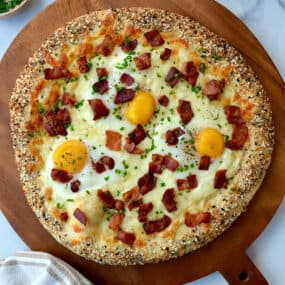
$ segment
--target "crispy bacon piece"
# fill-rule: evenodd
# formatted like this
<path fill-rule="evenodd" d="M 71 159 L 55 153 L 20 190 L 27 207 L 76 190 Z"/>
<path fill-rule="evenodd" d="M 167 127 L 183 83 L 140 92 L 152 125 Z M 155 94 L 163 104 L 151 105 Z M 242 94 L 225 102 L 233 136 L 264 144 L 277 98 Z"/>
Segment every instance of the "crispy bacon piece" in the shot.
<path fill-rule="evenodd" d="M 72 107 L 73 107 L 76 102 L 76 99 L 68 92 L 64 92 L 62 96 L 62 104 L 64 105 L 68 105 Z"/>
<path fill-rule="evenodd" d="M 179 80 L 182 76 L 182 73 L 175 67 L 171 67 L 168 72 L 165 78 L 165 80 L 172 89 L 176 84 L 177 84 Z"/>
<path fill-rule="evenodd" d="M 178 179 L 176 180 L 179 191 L 186 190 L 190 190 L 196 188 L 198 185 L 197 176 L 195 175 L 190 175 L 185 178 L 187 179 Z"/>
<path fill-rule="evenodd" d="M 153 209 L 153 205 L 152 202 L 148 202 L 150 203 L 141 203 L 138 210 L 138 218 L 139 222 L 143 223 L 147 221 L 147 216 L 149 212 Z"/>
<path fill-rule="evenodd" d="M 73 216 L 82 224 L 85 226 L 86 226 L 87 222 L 87 218 L 85 214 L 78 208 L 77 207 L 73 213 Z"/>
<path fill-rule="evenodd" d="M 248 127 L 244 124 L 242 125 L 234 125 L 234 127 L 231 139 L 228 142 L 226 146 L 229 148 L 233 150 L 240 150 L 243 148 L 244 144 L 248 138 Z"/>
<path fill-rule="evenodd" d="M 94 91 L 97 92 L 102 95 L 109 90 L 109 88 L 108 81 L 106 79 L 102 79 L 97 82 L 92 85 L 94 86 L 92 86 Z"/>
<path fill-rule="evenodd" d="M 165 48 L 163 52 L 161 53 L 160 58 L 160 59 L 164 61 L 168 59 L 170 57 L 172 50 L 168 48 Z"/>
<path fill-rule="evenodd" d="M 169 217 L 166 215 L 165 214 L 162 218 L 155 220 L 151 221 L 147 221 L 143 226 L 144 230 L 146 233 L 147 234 L 151 234 L 156 232 L 160 232 L 167 228 L 170 225 L 171 221 L 170 217 Z"/>
<path fill-rule="evenodd" d="M 197 79 L 199 75 L 199 73 L 195 65 L 192 61 L 189 61 L 184 64 L 184 74 L 183 74 L 186 81 L 187 81 L 193 86 L 197 85 L 196 84 Z"/>
<path fill-rule="evenodd" d="M 96 51 L 100 54 L 104 56 L 106 56 L 110 55 L 113 51 L 115 46 L 115 42 L 113 38 L 109 35 L 107 34 L 102 42 L 96 47 Z"/>
<path fill-rule="evenodd" d="M 185 224 L 189 227 L 194 227 L 202 223 L 206 223 L 207 224 L 210 222 L 211 218 L 211 214 L 208 212 L 202 212 L 195 214 L 190 214 L 189 212 L 185 212 L 184 216 L 184 220 Z"/>
<path fill-rule="evenodd" d="M 132 89 L 122 88 L 124 89 L 119 90 L 116 95 L 114 100 L 115 104 L 122 104 L 128 102 L 132 100 L 135 94 L 135 91 Z"/>
<path fill-rule="evenodd" d="M 100 189 L 99 189 L 97 193 L 98 198 L 102 201 L 105 207 L 112 209 L 116 208 L 115 207 L 116 202 L 112 195 L 110 191 L 105 191 L 105 192 Z"/>
<path fill-rule="evenodd" d="M 123 201 L 118 199 L 116 199 L 115 202 L 115 209 L 118 210 L 118 211 L 123 209 L 125 205 Z"/>
<path fill-rule="evenodd" d="M 176 145 L 178 142 L 178 138 L 184 134 L 185 134 L 184 130 L 179 127 L 171 130 L 168 130 L 166 133 L 166 141 L 168 145 Z"/>
<path fill-rule="evenodd" d="M 148 173 L 139 178 L 138 182 L 139 192 L 143 195 L 144 195 L 150 191 L 156 186 L 157 178 L 152 173 Z"/>
<path fill-rule="evenodd" d="M 160 96 L 158 99 L 159 104 L 166 107 L 167 105 L 168 107 L 169 102 L 169 98 L 167 96 L 163 95 L 164 96 Z"/>
<path fill-rule="evenodd" d="M 63 170 L 53 168 L 51 172 L 51 176 L 54 181 L 61 183 L 66 183 L 70 181 L 73 177 L 72 175 Z"/>
<path fill-rule="evenodd" d="M 209 166 L 211 162 L 211 158 L 209 156 L 205 155 L 203 156 L 201 156 L 199 164 L 198 169 L 203 170 L 208 170 Z"/>
<path fill-rule="evenodd" d="M 185 125 L 189 123 L 193 117 L 194 115 L 191 107 L 191 103 L 189 101 L 183 100 L 179 100 L 179 103 L 177 107 L 177 112 L 179 113 L 181 120 Z"/>
<path fill-rule="evenodd" d="M 241 112 L 240 107 L 232 105 L 228 105 L 224 107 L 224 111 L 227 118 L 227 120 L 229 124 L 241 125 L 245 123 L 241 115 Z"/>
<path fill-rule="evenodd" d="M 142 199 L 140 198 L 140 194 L 136 185 L 135 187 L 134 187 L 128 191 L 124 193 L 123 194 L 123 199 L 127 205 L 129 210 L 131 211 L 135 208 L 140 207 L 138 206 L 142 203 Z"/>
<path fill-rule="evenodd" d="M 206 83 L 202 91 L 203 94 L 208 97 L 210 101 L 215 100 L 217 100 L 219 96 L 222 92 L 225 85 L 225 80 L 223 79 L 221 80 L 211 80 Z"/>
<path fill-rule="evenodd" d="M 160 46 L 164 44 L 164 40 L 163 39 L 161 36 L 160 32 L 157 30 L 151 30 L 153 31 L 146 32 L 144 35 L 149 44 L 151 44 L 152 47 L 155 47 Z"/>
<path fill-rule="evenodd" d="M 133 142 L 128 138 L 126 138 L 126 142 L 124 146 L 124 149 L 128 152 L 132 154 L 142 154 L 144 151 L 136 147 L 136 144 Z"/>
<path fill-rule="evenodd" d="M 179 162 L 173 158 L 167 155 L 165 155 L 163 159 L 163 164 L 168 170 L 169 168 L 169 170 L 174 172 L 178 167 L 179 166 Z"/>
<path fill-rule="evenodd" d="M 106 147 L 110 149 L 111 150 L 116 151 L 120 151 L 121 149 L 121 139 L 122 135 L 119 133 L 111 130 L 107 130 L 105 131 L 106 137 Z"/>
<path fill-rule="evenodd" d="M 57 79 L 64 78 L 67 83 L 71 78 L 72 77 L 72 73 L 66 68 L 61 66 L 56 66 L 58 67 L 50 68 L 46 68 L 44 71 L 44 78 L 47 80 L 52 80 Z"/>
<path fill-rule="evenodd" d="M 100 158 L 100 162 L 101 162 L 105 165 L 110 169 L 113 169 L 115 165 L 115 163 L 114 159 L 108 156 L 103 156 Z"/>
<path fill-rule="evenodd" d="M 136 48 L 137 44 L 137 39 L 133 39 L 135 40 L 124 40 L 126 41 L 122 42 L 121 47 L 124 52 L 129 52 L 127 51 L 134 50 Z"/>
<path fill-rule="evenodd" d="M 129 86 L 133 84 L 134 82 L 134 78 L 130 75 L 126 73 L 123 73 L 120 77 L 120 81 L 121 83 L 127 85 L 125 86 Z"/>
<path fill-rule="evenodd" d="M 93 115 L 93 120 L 97 120 L 103 117 L 105 117 L 109 115 L 109 110 L 104 104 L 101 99 L 89 99 L 88 102 L 93 112 L 94 116 Z"/>
<path fill-rule="evenodd" d="M 170 188 L 166 190 L 163 195 L 162 200 L 163 205 L 164 205 L 168 212 L 172 212 L 177 210 L 177 208 L 175 198 L 175 192 L 174 188 Z"/>
<path fill-rule="evenodd" d="M 227 169 L 223 169 L 216 171 L 216 172 L 214 180 L 214 188 L 218 189 L 225 188 L 227 187 L 226 170 Z"/>
<path fill-rule="evenodd" d="M 60 215 L 60 219 L 62 222 L 66 222 L 68 219 L 68 213 L 66 212 L 62 212 Z"/>
<path fill-rule="evenodd" d="M 67 134 L 66 127 L 71 121 L 70 115 L 68 110 L 65 107 L 64 109 L 60 109 L 55 112 L 51 110 L 45 113 L 45 129 L 49 135 L 50 136 L 54 136 L 59 135 L 66 136 Z"/>
<path fill-rule="evenodd" d="M 92 159 L 91 164 L 92 162 L 92 168 L 99 174 L 105 172 L 106 170 L 105 164 L 100 161 L 94 162 Z"/>
<path fill-rule="evenodd" d="M 132 246 L 136 239 L 135 235 L 132 233 L 124 231 L 121 230 L 120 232 L 119 230 L 116 236 L 116 240 L 117 239 L 129 245 L 130 246 Z"/>
<path fill-rule="evenodd" d="M 79 189 L 81 182 L 78 180 L 76 180 L 72 182 L 71 185 L 71 191 L 74 192 L 78 192 L 79 190 Z"/>
<path fill-rule="evenodd" d="M 152 173 L 156 173 L 161 174 L 162 172 L 163 162 L 164 156 L 157 154 L 152 154 L 152 162 L 150 162 L 149 167 L 149 172 Z"/>
<path fill-rule="evenodd" d="M 86 56 L 83 56 L 77 59 L 78 68 L 81 74 L 82 73 L 88 73 L 90 69 L 88 65 Z"/>
<path fill-rule="evenodd" d="M 125 216 L 124 214 L 117 213 L 113 213 L 113 214 L 110 220 L 109 224 L 109 228 L 114 231 L 118 231 L 120 228 L 120 226 Z"/>
<path fill-rule="evenodd" d="M 138 124 L 134 130 L 130 133 L 128 135 L 129 139 L 137 145 L 142 141 L 143 141 L 146 136 L 146 133 L 142 125 Z"/>
<path fill-rule="evenodd" d="M 104 77 L 108 75 L 108 73 L 106 69 L 104 68 L 96 68 L 96 72 L 98 77 L 100 78 L 98 79 L 102 79 L 102 77 Z"/>
<path fill-rule="evenodd" d="M 133 59 L 135 63 L 137 68 L 139 69 L 137 70 L 143 70 L 148 69 L 151 65 L 151 54 L 149 53 L 144 53 L 138 56 Z"/>

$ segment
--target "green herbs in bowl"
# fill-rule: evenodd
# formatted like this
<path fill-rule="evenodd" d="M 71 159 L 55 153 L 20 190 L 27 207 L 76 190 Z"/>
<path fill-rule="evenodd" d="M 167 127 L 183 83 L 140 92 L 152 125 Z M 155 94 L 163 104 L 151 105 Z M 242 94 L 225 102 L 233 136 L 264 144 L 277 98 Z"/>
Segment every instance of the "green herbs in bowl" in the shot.
<path fill-rule="evenodd" d="M 0 16 L 4 16 L 12 14 L 17 10 L 25 5 L 26 2 L 29 2 L 26 0 L 0 0 Z"/>

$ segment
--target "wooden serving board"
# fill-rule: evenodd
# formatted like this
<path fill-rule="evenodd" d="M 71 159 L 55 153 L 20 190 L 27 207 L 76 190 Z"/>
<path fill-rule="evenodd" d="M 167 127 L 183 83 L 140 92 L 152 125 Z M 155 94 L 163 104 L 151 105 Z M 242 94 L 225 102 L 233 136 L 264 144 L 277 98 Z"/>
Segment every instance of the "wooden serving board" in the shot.
<path fill-rule="evenodd" d="M 246 277 L 249 284 L 269 284 L 245 254 L 245 250 L 255 239 L 269 222 L 280 203 L 285 193 L 285 131 L 285 85 L 271 60 L 254 36 L 238 18 L 217 3 L 211 0 L 188 1 L 184 0 L 169 1 L 159 0 L 154 1 L 134 0 L 130 1 L 120 0 L 58 0 L 33 19 L 16 38 L 5 55 L 0 65 L 0 76 L 1 80 L 0 91 L 0 133 L 1 137 L 0 156 L 0 206 L 5 215 L 23 240 L 34 250 L 42 250 L 53 254 L 63 259 L 76 268 L 96 284 L 150 284 L 175 285 L 194 280 L 215 271 L 220 271 L 230 284 L 241 284 Z M 230 229 L 209 245 L 191 254 L 164 263 L 125 267 L 101 265 L 84 259 L 74 254 L 56 242 L 52 237 L 40 224 L 26 202 L 18 177 L 14 161 L 9 132 L 8 100 L 17 76 L 29 57 L 54 30 L 75 17 L 93 10 L 114 7 L 130 7 L 140 6 L 166 9 L 180 14 L 189 16 L 198 21 L 225 38 L 243 54 L 256 72 L 268 93 L 271 100 L 276 130 L 276 144 L 270 169 L 260 189 L 249 206 L 248 211 L 239 218 Z"/>

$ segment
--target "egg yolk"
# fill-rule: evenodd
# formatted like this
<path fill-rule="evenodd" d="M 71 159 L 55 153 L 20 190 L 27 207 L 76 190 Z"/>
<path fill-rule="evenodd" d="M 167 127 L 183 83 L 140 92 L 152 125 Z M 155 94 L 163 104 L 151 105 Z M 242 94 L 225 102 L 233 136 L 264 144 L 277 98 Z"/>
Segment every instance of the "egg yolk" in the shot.
<path fill-rule="evenodd" d="M 208 128 L 201 130 L 198 134 L 195 144 L 197 151 L 200 155 L 207 155 L 213 158 L 220 156 L 223 153 L 224 149 L 224 138 L 222 134 L 220 132 L 213 128 Z"/>
<path fill-rule="evenodd" d="M 155 101 L 153 97 L 149 92 L 143 91 L 137 91 L 133 99 L 128 106 L 125 112 L 125 115 L 128 121 L 134 124 L 143 124 L 148 122 L 152 117 L 154 113 L 155 109 Z"/>
<path fill-rule="evenodd" d="M 77 173 L 81 171 L 85 165 L 87 158 L 87 150 L 85 144 L 79 140 L 68 140 L 57 147 L 53 154 L 53 160 L 54 164 L 57 169 L 60 169 L 72 174 Z"/>

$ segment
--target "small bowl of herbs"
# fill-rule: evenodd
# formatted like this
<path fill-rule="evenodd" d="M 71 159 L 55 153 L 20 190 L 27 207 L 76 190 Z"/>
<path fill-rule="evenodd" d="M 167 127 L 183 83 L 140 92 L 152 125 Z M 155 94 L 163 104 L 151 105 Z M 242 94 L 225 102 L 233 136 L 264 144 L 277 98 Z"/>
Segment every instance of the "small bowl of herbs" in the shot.
<path fill-rule="evenodd" d="M 0 17 L 2 17 L 6 16 L 11 15 L 18 11 L 23 7 L 30 1 L 28 0 L 0 0 Z"/>

